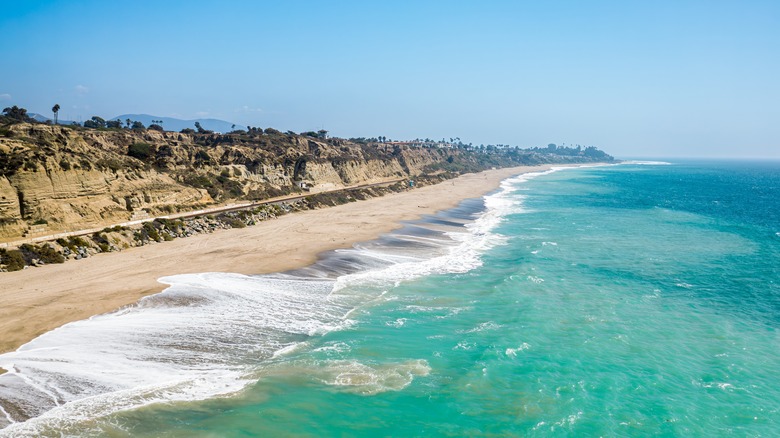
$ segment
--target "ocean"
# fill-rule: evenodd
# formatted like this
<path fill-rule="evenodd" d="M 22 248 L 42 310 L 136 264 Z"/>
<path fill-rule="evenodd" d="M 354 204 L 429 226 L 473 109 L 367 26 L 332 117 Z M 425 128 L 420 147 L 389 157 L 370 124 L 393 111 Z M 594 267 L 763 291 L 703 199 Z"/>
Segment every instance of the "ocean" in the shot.
<path fill-rule="evenodd" d="M 66 325 L 0 357 L 0 366 L 10 370 L 0 378 L 0 436 L 215 437 L 288 436 L 779 436 L 780 427 L 780 162 L 629 162 L 612 166 L 565 168 L 507 179 L 498 191 L 404 226 L 377 240 L 324 254 L 316 264 L 296 271 L 262 276 L 210 273 L 165 277 L 170 288 L 121 311 Z"/>

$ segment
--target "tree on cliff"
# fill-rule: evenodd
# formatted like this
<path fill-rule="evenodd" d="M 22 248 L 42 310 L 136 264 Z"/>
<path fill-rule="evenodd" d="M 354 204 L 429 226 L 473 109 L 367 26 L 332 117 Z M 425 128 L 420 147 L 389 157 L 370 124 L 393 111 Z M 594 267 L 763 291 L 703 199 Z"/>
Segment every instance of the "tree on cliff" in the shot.
<path fill-rule="evenodd" d="M 106 126 L 106 121 L 102 118 L 98 116 L 93 116 L 91 119 L 84 122 L 84 127 L 89 128 L 105 128 Z"/>
<path fill-rule="evenodd" d="M 52 109 L 54 116 L 54 120 L 55 126 L 58 122 L 58 113 L 60 109 L 60 105 L 59 104 L 55 104 Z"/>
<path fill-rule="evenodd" d="M 13 121 L 24 122 L 32 122 L 35 120 L 27 115 L 27 110 L 14 105 L 14 106 L 3 109 L 3 115 Z"/>
<path fill-rule="evenodd" d="M 201 134 L 212 134 L 213 132 L 214 131 L 204 129 L 199 122 L 196 121 L 195 124 L 194 124 L 197 129 L 197 132 Z"/>

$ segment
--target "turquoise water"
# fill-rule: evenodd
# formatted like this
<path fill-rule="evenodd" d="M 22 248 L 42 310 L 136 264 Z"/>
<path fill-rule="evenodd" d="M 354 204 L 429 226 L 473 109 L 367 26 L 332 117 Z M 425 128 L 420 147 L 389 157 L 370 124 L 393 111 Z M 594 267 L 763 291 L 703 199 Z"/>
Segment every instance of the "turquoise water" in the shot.
<path fill-rule="evenodd" d="M 38 418 L 14 424 L 5 431 L 53 434 L 120 436 L 756 436 L 780 436 L 780 195 L 780 163 L 690 163 L 667 165 L 627 164 L 607 167 L 570 169 L 507 181 L 498 193 L 409 226 L 392 236 L 329 255 L 313 267 L 278 277 L 172 277 L 172 288 L 134 314 L 97 322 L 124 332 L 134 328 L 133 351 L 162 347 L 130 365 L 145 366 L 168 379 L 163 363 L 177 362 L 176 372 L 209 383 L 165 386 L 150 379 L 145 390 L 124 386 L 87 404 L 76 400 Z M 6 361 L 38 364 L 53 360 L 40 351 L 74 337 L 64 330 Z M 160 324 L 159 309 L 184 317 L 172 326 L 168 316 L 155 341 L 138 348 L 138 328 Z M 204 305 L 204 320 L 198 320 L 198 300 L 227 300 L 240 295 L 240 305 L 232 303 L 216 316 Z M 297 312 L 300 317 L 275 321 L 276 312 Z M 158 357 L 171 349 L 188 353 L 162 360 Z M 276 294 L 271 301 L 258 301 L 257 294 Z"/>

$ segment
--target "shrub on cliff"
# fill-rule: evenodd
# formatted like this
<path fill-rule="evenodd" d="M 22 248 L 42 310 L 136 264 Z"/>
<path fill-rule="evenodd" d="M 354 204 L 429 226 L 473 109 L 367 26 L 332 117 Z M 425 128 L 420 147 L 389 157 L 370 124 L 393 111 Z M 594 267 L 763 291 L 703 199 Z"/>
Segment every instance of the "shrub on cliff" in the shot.
<path fill-rule="evenodd" d="M 92 239 L 102 252 L 110 252 L 110 244 L 106 235 L 99 232 L 96 232 L 92 235 Z"/>
<path fill-rule="evenodd" d="M 15 174 L 19 169 L 23 168 L 25 162 L 23 155 L 19 154 L 8 154 L 0 150 L 0 176 L 11 176 Z"/>
<path fill-rule="evenodd" d="M 72 236 L 68 238 L 70 239 L 57 238 L 56 243 L 63 247 L 69 248 L 73 252 L 78 252 L 79 248 L 86 247 L 90 247 L 89 243 L 80 237 L 76 236 Z"/>
<path fill-rule="evenodd" d="M 223 215 L 223 216 L 218 217 L 219 220 L 232 228 L 244 228 L 247 226 L 245 222 L 240 219 L 236 217 L 232 217 Z"/>
<path fill-rule="evenodd" d="M 154 222 L 145 222 L 142 226 L 142 232 L 148 239 L 153 240 L 158 242 L 162 239 L 153 223 Z"/>
<path fill-rule="evenodd" d="M 38 246 L 30 244 L 22 244 L 19 249 L 24 259 L 27 264 L 32 264 L 33 260 L 37 259 L 44 263 L 50 264 L 53 263 L 62 263 L 66 260 L 63 255 L 57 251 L 49 244 Z"/>
<path fill-rule="evenodd" d="M 211 188 L 213 185 L 212 181 L 210 180 L 208 176 L 195 174 L 189 172 L 183 176 L 184 183 L 192 186 L 196 188 Z"/>
<path fill-rule="evenodd" d="M 147 160 L 151 155 L 151 145 L 144 143 L 135 143 L 129 146 L 127 154 L 132 157 L 143 161 Z"/>
<path fill-rule="evenodd" d="M 14 105 L 14 106 L 6 108 L 2 110 L 2 115 L 7 119 L 5 123 L 12 123 L 25 122 L 32 123 L 36 121 L 29 116 L 26 109 Z"/>
<path fill-rule="evenodd" d="M 12 250 L 0 249 L 0 265 L 5 265 L 5 269 L 8 271 L 17 271 L 23 269 L 25 265 L 25 261 L 23 256 L 21 252 L 17 250 Z"/>

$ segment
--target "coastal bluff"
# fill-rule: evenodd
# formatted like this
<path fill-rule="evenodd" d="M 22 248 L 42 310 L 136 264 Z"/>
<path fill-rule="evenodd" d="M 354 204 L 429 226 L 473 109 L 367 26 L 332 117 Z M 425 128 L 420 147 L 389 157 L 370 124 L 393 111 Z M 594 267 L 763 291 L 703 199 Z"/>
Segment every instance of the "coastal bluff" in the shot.
<path fill-rule="evenodd" d="M 209 132 L 172 132 L 149 129 L 98 129 L 30 123 L 14 123 L 0 128 L 0 243 L 38 236 L 94 228 L 167 214 L 198 210 L 206 207 L 244 201 L 254 201 L 298 193 L 314 193 L 369 183 L 415 178 L 421 175 L 454 175 L 491 168 L 543 163 L 596 161 L 596 157 L 564 155 L 519 149 L 482 151 L 454 145 L 440 146 L 331 138 L 256 128 L 224 134 Z"/>

